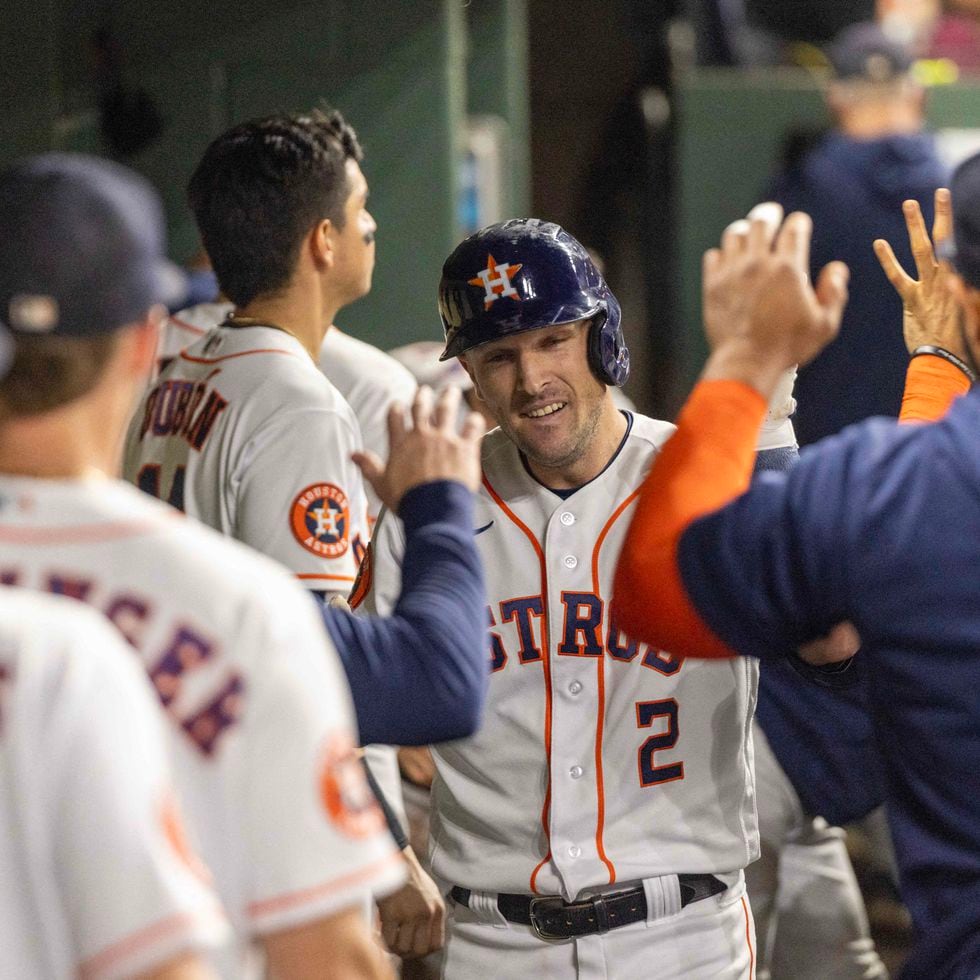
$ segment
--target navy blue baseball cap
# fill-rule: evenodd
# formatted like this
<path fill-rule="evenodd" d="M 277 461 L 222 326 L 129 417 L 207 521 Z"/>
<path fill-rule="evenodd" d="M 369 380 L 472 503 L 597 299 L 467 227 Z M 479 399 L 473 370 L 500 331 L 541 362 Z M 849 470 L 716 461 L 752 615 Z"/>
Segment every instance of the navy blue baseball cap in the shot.
<path fill-rule="evenodd" d="M 953 236 L 937 247 L 938 257 L 949 261 L 965 282 L 974 288 L 980 289 L 980 152 L 964 160 L 954 171 L 950 183 L 953 211 Z"/>
<path fill-rule="evenodd" d="M 913 60 L 907 48 L 893 40 L 875 22 L 864 22 L 849 26 L 838 34 L 826 51 L 834 76 L 842 81 L 888 82 L 907 74 L 912 68 Z"/>
<path fill-rule="evenodd" d="M 165 227 L 160 199 L 146 180 L 124 167 L 103 159 L 75 154 L 51 153 L 26 158 L 0 174 L 0 321 L 15 335 L 93 336 L 110 332 L 142 318 L 153 305 L 179 299 L 183 286 L 183 273 L 165 258 Z"/>

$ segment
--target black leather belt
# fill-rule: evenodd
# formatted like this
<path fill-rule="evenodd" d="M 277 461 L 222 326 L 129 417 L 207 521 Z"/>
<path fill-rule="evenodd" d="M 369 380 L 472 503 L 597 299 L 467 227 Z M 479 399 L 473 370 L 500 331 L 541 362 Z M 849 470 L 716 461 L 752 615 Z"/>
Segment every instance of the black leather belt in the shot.
<path fill-rule="evenodd" d="M 537 897 L 523 894 L 497 894 L 497 908 L 507 921 L 517 924 L 529 925 L 541 939 L 552 941 L 599 933 L 644 920 L 647 916 L 647 904 L 644 889 L 640 886 L 627 891 L 601 895 L 578 902 L 568 903 L 558 896 Z M 678 878 L 681 892 L 680 908 L 726 890 L 727 885 L 715 876 L 707 874 L 679 874 Z M 453 886 L 449 894 L 456 903 L 469 907 L 471 889 Z"/>

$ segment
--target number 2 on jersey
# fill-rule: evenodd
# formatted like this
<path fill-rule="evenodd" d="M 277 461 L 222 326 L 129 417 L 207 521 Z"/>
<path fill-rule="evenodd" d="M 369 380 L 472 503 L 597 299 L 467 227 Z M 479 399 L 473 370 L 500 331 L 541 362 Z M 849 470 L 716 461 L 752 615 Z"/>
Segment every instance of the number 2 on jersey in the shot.
<path fill-rule="evenodd" d="M 684 763 L 680 762 L 658 766 L 654 764 L 655 751 L 673 748 L 679 739 L 678 708 L 676 700 L 672 698 L 667 700 L 640 702 L 636 702 L 637 724 L 638 728 L 651 728 L 657 718 L 667 719 L 664 731 L 647 738 L 638 750 L 638 765 L 640 785 L 646 787 L 684 778 Z"/>
<path fill-rule="evenodd" d="M 145 464 L 140 470 L 137 477 L 137 485 L 141 490 L 157 499 L 163 499 L 160 486 L 161 478 L 161 466 L 157 464 Z M 175 468 L 174 475 L 166 501 L 172 506 L 183 512 L 184 508 L 184 481 L 186 466 L 180 465 Z"/>

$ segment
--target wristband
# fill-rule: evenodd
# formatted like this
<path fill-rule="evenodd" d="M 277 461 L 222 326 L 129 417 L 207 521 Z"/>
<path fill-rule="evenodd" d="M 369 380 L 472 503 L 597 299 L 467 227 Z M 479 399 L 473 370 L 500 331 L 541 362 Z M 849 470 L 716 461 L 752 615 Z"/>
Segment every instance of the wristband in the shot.
<path fill-rule="evenodd" d="M 976 383 L 977 379 L 977 374 L 969 365 L 957 356 L 941 347 L 930 345 L 923 345 L 916 348 L 910 355 L 910 359 L 918 356 L 927 355 L 937 356 L 947 361 L 952 364 L 967 376 L 971 384 Z"/>

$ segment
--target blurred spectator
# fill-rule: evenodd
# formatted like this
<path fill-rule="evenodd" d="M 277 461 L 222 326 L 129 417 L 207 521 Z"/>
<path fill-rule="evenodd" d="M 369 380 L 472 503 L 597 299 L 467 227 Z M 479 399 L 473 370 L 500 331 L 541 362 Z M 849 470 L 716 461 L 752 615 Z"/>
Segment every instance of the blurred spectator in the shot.
<path fill-rule="evenodd" d="M 828 50 L 834 75 L 824 94 L 836 126 L 808 148 L 797 142 L 797 158 L 790 160 L 767 194 L 789 211 L 802 210 L 813 216 L 812 270 L 817 270 L 833 259 L 845 260 L 851 270 L 850 299 L 838 339 L 800 373 L 795 392 L 799 407 L 794 421 L 800 444 L 810 443 L 870 415 L 898 415 L 908 357 L 900 329 L 902 305 L 883 275 L 871 247 L 875 237 L 903 243 L 902 261 L 911 266 L 900 202 L 915 197 L 930 223 L 934 190 L 944 182 L 945 172 L 929 135 L 924 132 L 924 92 L 910 75 L 911 59 L 907 51 L 887 38 L 877 25 L 867 23 L 848 28 Z"/>
<path fill-rule="evenodd" d="M 961 72 L 969 74 L 980 74 L 980 1 L 972 5 L 947 4 L 948 10 L 940 17 L 935 26 L 928 47 L 928 57 L 933 58 L 945 58 L 954 62 Z"/>
<path fill-rule="evenodd" d="M 699 63 L 714 65 L 749 65 L 772 64 L 798 61 L 793 47 L 800 44 L 822 46 L 849 25 L 871 19 L 875 13 L 875 0 L 787 0 L 689 0 L 689 15 L 696 29 Z"/>

